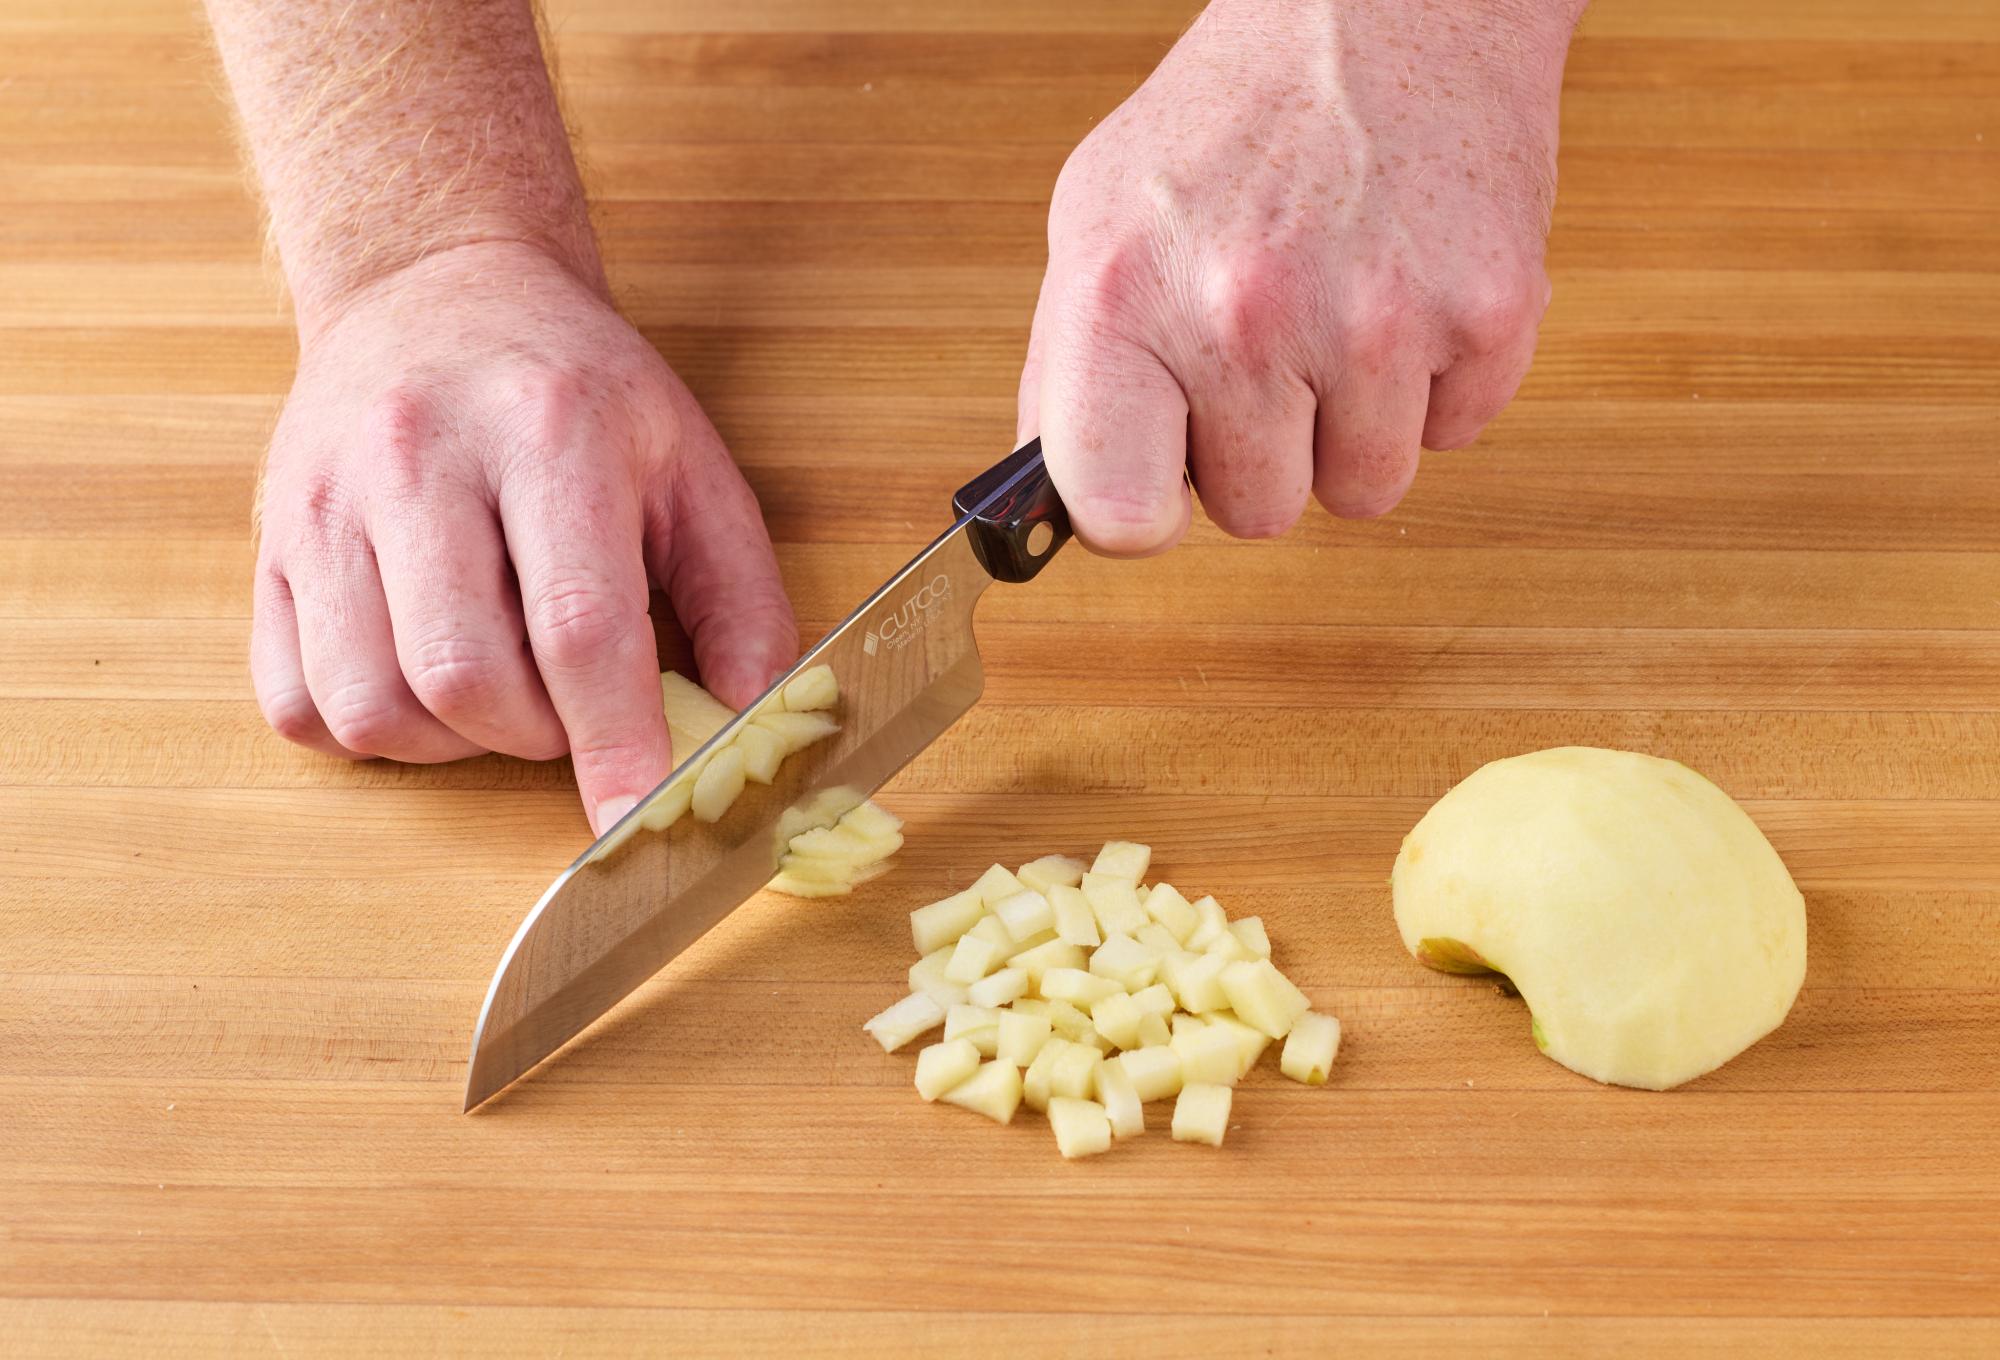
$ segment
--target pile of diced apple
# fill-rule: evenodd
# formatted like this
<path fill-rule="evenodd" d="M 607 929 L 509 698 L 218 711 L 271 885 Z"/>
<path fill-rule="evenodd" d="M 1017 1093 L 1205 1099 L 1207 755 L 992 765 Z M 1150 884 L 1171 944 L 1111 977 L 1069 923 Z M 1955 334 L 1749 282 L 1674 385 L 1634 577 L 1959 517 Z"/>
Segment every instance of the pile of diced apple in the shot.
<path fill-rule="evenodd" d="M 1281 1071 L 1305 1084 L 1324 1084 L 1340 1040 L 1339 1020 L 1311 1010 L 1307 997 L 1272 964 L 1270 943 L 1259 917 L 1231 921 L 1213 896 L 1190 901 L 1169 883 L 1140 886 L 1152 859 L 1148 846 L 1115 841 L 1104 845 L 1091 866 L 1060 854 L 1037 859 L 1013 873 L 996 864 L 968 889 L 909 914 L 919 961 L 908 971 L 911 993 L 865 1023 L 864 1029 L 891 1053 L 942 1025 L 942 1038 L 919 1052 L 914 1083 L 925 1101 L 945 1101 L 1008 1124 L 1022 1102 L 1047 1115 L 1064 1158 L 1090 1156 L 1145 1130 L 1144 1104 L 1173 1097 L 1172 1138 L 1221 1145 L 1230 1117 L 1233 1089 L 1271 1042 L 1282 1040 Z"/>
<path fill-rule="evenodd" d="M 711 825 L 723 817 L 749 783 L 771 784 L 785 758 L 841 730 L 832 712 L 839 700 L 838 683 L 830 666 L 811 666 L 792 678 L 721 746 L 686 759 L 673 771 L 667 790 L 625 830 L 664 831 L 686 814 Z M 872 801 L 853 805 L 851 797 L 844 806 L 829 806 L 824 817 L 802 817 L 803 827 L 789 838 L 778 875 L 766 886 L 797 897 L 839 896 L 888 871 L 890 856 L 902 845 L 901 821 Z M 695 682 L 673 671 L 661 675 L 663 705 L 674 751 L 695 753 L 739 715 Z M 624 840 L 622 836 L 598 851 L 607 856 Z"/>

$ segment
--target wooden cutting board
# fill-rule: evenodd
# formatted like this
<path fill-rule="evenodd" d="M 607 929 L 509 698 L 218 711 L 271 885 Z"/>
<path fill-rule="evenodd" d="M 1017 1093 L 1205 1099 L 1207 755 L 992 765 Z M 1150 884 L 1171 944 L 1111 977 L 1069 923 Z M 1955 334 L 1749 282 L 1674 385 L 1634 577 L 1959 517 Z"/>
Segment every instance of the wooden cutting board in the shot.
<path fill-rule="evenodd" d="M 391 1353 L 889 1355 L 1550 1352 L 1990 1355 L 2000 1350 L 2000 13 L 1985 0 L 1602 0 L 1576 43 L 1566 103 L 1553 310 L 1523 395 L 1473 451 L 1431 457 L 1405 507 L 1377 523 L 1311 518 L 1281 542 L 1233 544 L 1205 525 L 1163 560 L 1111 565 L 1072 551 L 1035 587 L 993 590 L 984 609 L 987 700 L 884 794 L 911 828 L 900 869 L 848 902 L 756 899 L 549 1070 L 477 1118 L 457 1113 L 466 1047 L 485 982 L 516 920 L 586 837 L 565 768 L 494 759 L 432 769 L 334 765 L 265 732 L 245 679 L 252 482 L 294 353 L 188 0 L 11 0 L 0 23 L 0 931 L 0 1320 L 13 1354 Z M 1050 183 L 1069 146 L 1146 72 L 1193 8 L 1189 0 L 599 0 L 554 6 L 561 58 L 622 299 L 712 410 L 766 505 L 803 621 L 817 633 L 942 525 L 950 488 L 1006 450 Z M 1537 1056 L 1518 1001 L 1416 968 L 1394 936 L 1384 880 L 1400 837 L 1433 798 L 1488 758 L 1574 741 L 1678 756 L 1743 800 L 1792 867 L 1810 903 L 1811 972 L 1790 1022 L 1734 1064 L 1669 1096 L 1600 1088 Z M 1282 961 L 1348 1032 L 1330 1088 L 1252 1079 L 1220 1152 L 1149 1137 L 1088 1164 L 1064 1165 L 1035 1117 L 1003 1130 L 915 1099 L 908 1055 L 883 1056 L 856 1027 L 900 990 L 908 910 L 980 871 L 1115 835 L 1153 842 L 1164 875 L 1268 920 Z"/>

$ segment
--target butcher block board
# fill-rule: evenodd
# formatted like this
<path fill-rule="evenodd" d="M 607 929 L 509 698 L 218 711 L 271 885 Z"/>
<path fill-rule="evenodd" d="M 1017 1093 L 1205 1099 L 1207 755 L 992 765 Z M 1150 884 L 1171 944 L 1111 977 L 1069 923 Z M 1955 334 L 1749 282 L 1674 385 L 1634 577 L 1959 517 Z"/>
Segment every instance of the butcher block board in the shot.
<path fill-rule="evenodd" d="M 1601 0 L 1576 43 L 1565 106 L 1552 309 L 1523 395 L 1474 450 L 1431 457 L 1404 507 L 1373 523 L 1311 517 L 1282 541 L 1236 545 L 1202 524 L 1181 551 L 1138 565 L 1068 553 L 1033 587 L 993 589 L 982 608 L 987 698 L 882 795 L 910 824 L 899 868 L 844 902 L 756 898 L 554 1064 L 475 1117 L 458 1112 L 469 1038 L 485 984 L 517 919 L 587 838 L 566 767 L 490 759 L 433 769 L 330 763 L 266 732 L 245 675 L 252 484 L 295 351 L 189 0 L 11 0 L 0 23 L 0 897 L 0 1327 L 10 1354 L 972 1355 L 1753 1353 L 1990 1355 L 2000 1349 L 2000 121 L 2000 13 L 1983 0 Z M 711 409 L 764 503 L 805 628 L 819 632 L 944 524 L 949 490 L 1006 451 L 1051 182 L 1068 148 L 1146 72 L 1194 8 L 1188 0 L 569 0 L 550 14 L 621 300 Z M 1809 902 L 1811 969 L 1788 1024 L 1721 1071 L 1665 1096 L 1596 1086 L 1536 1054 L 1519 1001 L 1413 965 L 1394 935 L 1385 880 L 1400 838 L 1431 801 L 1486 759 L 1566 742 L 1623 746 L 1684 759 L 1743 801 L 1792 868 Z M 882 1055 L 857 1026 L 896 994 L 910 950 L 904 913 L 984 869 L 1119 836 L 1154 843 L 1162 875 L 1268 921 L 1282 963 L 1347 1030 L 1329 1087 L 1249 1080 L 1220 1151 L 1148 1137 L 1072 1166 L 1034 1116 L 1003 1129 L 915 1098 L 909 1055 Z"/>

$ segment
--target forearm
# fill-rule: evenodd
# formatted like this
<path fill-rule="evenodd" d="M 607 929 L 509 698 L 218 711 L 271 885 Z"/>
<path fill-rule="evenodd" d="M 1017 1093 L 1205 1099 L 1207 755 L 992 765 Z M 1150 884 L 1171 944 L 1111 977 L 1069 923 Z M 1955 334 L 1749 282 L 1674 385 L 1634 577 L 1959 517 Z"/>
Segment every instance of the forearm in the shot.
<path fill-rule="evenodd" d="M 268 205 L 273 233 L 304 336 L 324 327 L 357 290 L 432 253 L 476 242 L 519 241 L 545 251 L 599 292 L 605 286 L 581 185 L 542 57 L 532 0 L 204 0 Z"/>

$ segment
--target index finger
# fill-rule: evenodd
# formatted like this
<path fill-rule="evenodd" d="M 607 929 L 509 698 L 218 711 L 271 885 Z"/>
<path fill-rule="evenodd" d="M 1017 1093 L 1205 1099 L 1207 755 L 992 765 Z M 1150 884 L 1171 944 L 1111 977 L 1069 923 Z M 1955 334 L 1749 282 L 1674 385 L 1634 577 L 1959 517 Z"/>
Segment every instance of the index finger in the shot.
<path fill-rule="evenodd" d="M 595 832 L 600 834 L 664 779 L 670 767 L 669 737 L 660 697 L 657 650 L 647 608 L 649 592 L 642 551 L 642 519 L 638 494 L 627 469 L 588 456 L 553 460 L 536 470 L 503 482 L 499 500 L 505 538 L 518 575 L 531 652 L 566 733 L 580 792 Z"/>

